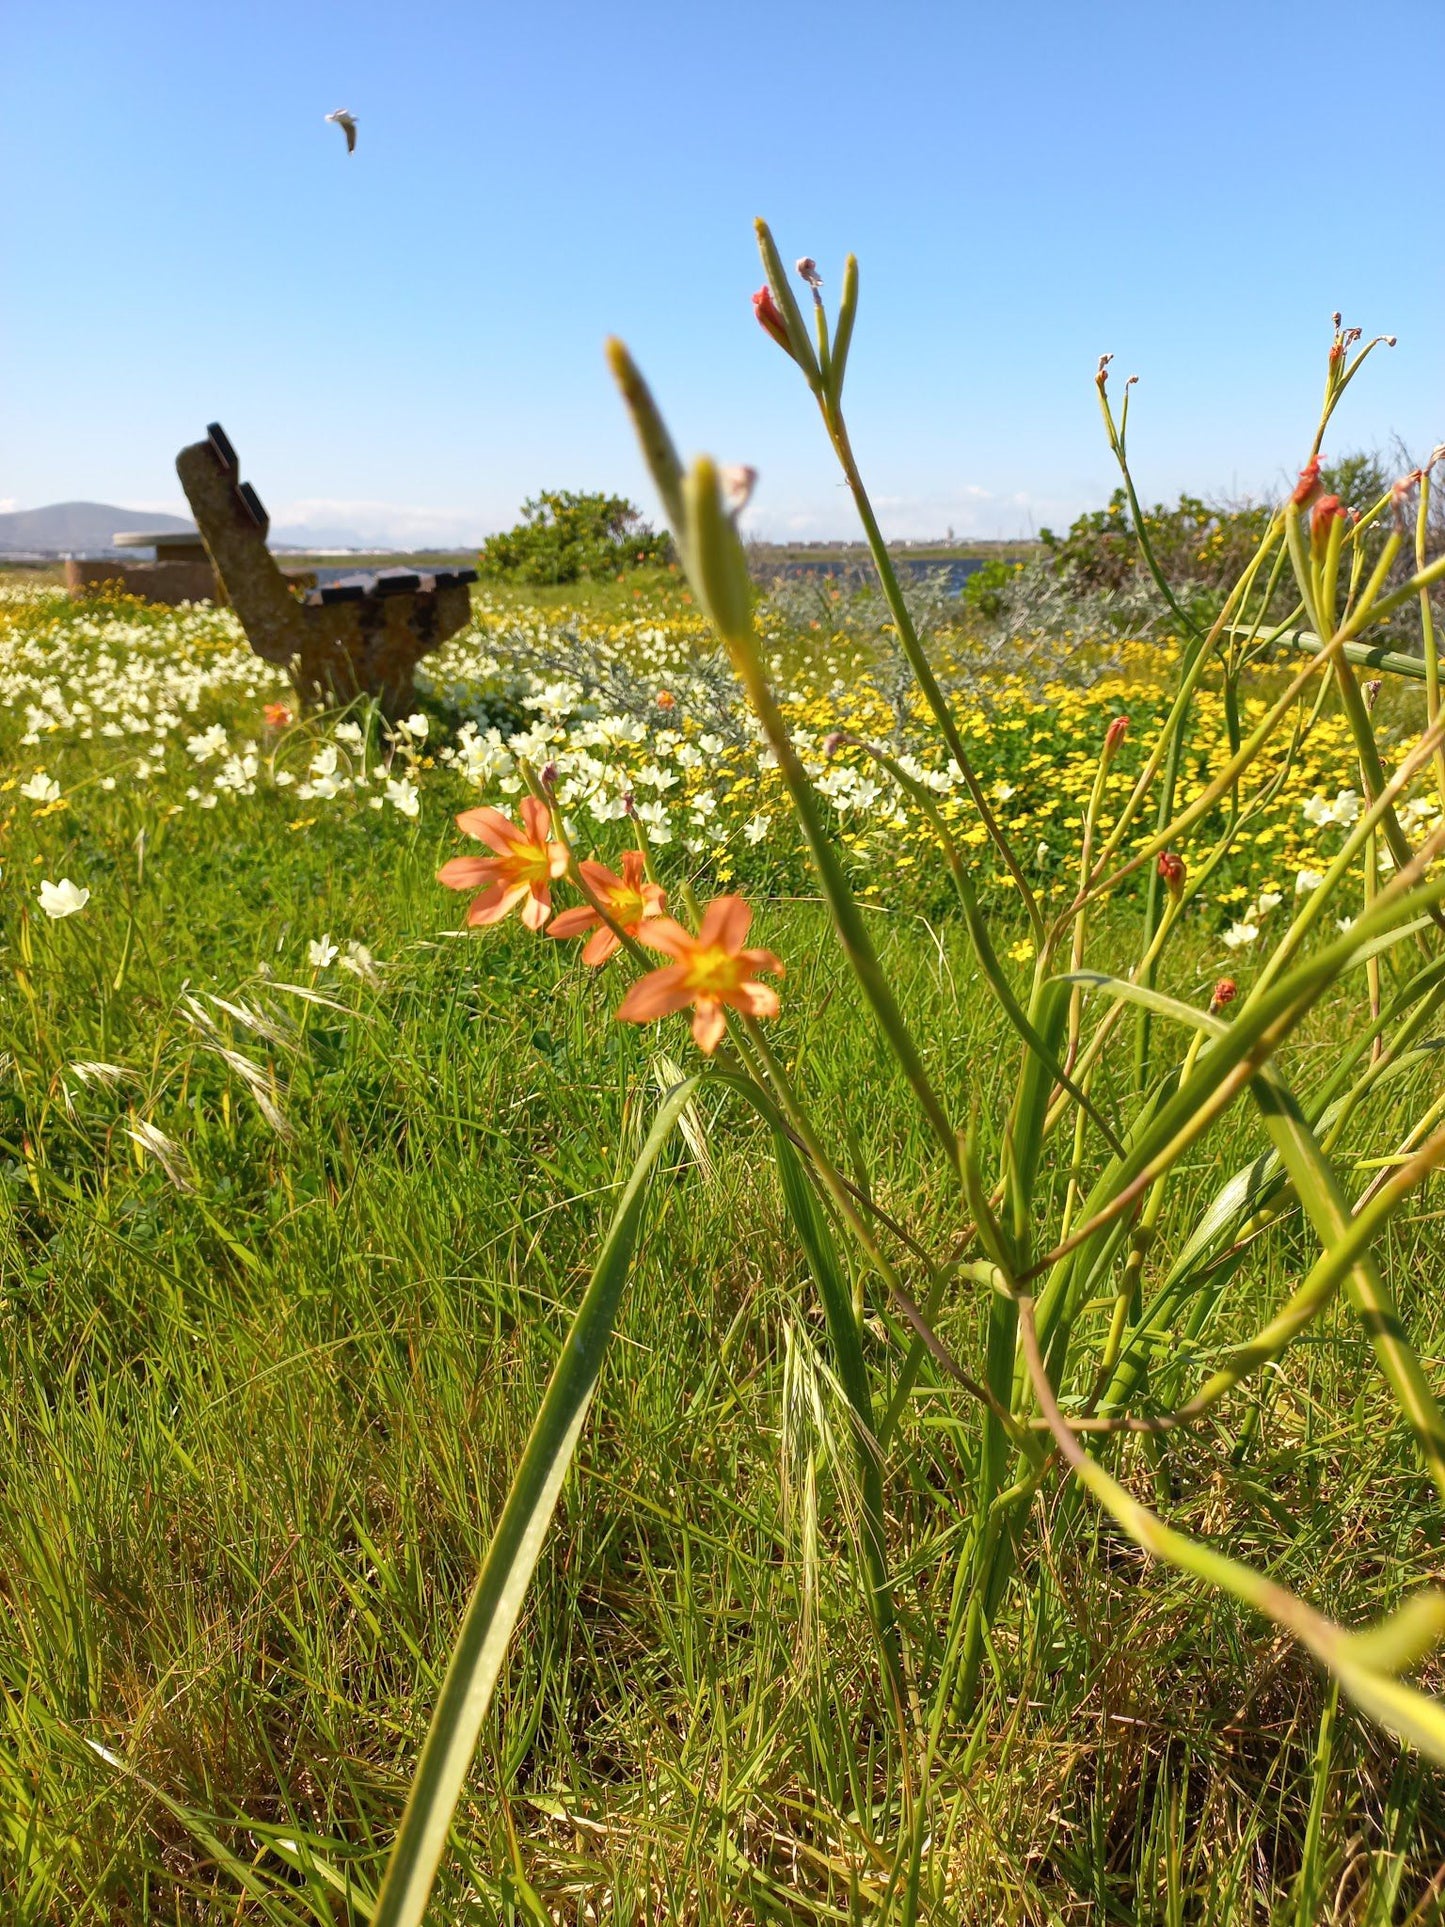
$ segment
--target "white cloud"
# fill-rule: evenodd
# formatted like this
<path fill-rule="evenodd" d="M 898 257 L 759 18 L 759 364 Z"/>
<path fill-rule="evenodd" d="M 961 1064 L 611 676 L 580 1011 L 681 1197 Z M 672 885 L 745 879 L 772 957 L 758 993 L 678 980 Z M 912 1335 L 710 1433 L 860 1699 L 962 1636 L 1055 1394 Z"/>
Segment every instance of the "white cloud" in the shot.
<path fill-rule="evenodd" d="M 1066 527 L 1085 505 L 1084 501 L 1032 494 L 1026 491 L 997 493 L 979 485 L 966 483 L 920 495 L 881 495 L 873 499 L 885 535 L 892 540 L 938 540 L 951 528 L 957 539 L 1018 539 L 1033 536 L 1040 525 Z M 770 511 L 764 491 L 744 522 L 744 534 L 765 541 L 861 539 L 861 532 L 832 499 L 811 508 L 795 504 Z"/>
<path fill-rule="evenodd" d="M 309 498 L 270 505 L 273 536 L 283 540 L 346 541 L 348 545 L 372 543 L 390 547 L 468 545 L 481 541 L 491 519 L 477 510 L 420 506 L 335 498 Z"/>

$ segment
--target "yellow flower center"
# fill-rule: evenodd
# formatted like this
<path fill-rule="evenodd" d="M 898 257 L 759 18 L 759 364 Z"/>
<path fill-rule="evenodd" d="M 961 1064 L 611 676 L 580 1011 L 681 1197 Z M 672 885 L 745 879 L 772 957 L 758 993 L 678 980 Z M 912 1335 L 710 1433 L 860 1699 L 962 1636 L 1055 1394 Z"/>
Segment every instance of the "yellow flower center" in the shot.
<path fill-rule="evenodd" d="M 749 966 L 741 957 L 717 946 L 695 949 L 686 962 L 686 982 L 689 989 L 701 995 L 717 996 L 735 989 L 749 978 Z"/>

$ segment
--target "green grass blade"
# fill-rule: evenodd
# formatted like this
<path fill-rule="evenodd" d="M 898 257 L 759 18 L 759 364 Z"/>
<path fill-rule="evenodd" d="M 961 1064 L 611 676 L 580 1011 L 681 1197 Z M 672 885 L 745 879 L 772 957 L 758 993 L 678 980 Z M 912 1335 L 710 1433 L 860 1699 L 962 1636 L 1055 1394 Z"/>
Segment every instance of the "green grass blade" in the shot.
<path fill-rule="evenodd" d="M 902 1696 L 903 1681 L 895 1615 L 888 1575 L 882 1468 L 874 1431 L 872 1398 L 860 1334 L 845 1271 L 828 1219 L 805 1173 L 801 1159 L 782 1130 L 774 1128 L 774 1145 L 785 1204 L 820 1291 L 840 1380 L 851 1407 L 862 1514 L 863 1551 L 869 1579 L 870 1609 L 894 1688 Z"/>
<path fill-rule="evenodd" d="M 376 1907 L 375 1927 L 420 1927 L 457 1803 L 556 1501 L 568 1469 L 597 1379 L 627 1277 L 652 1167 L 701 1080 L 694 1076 L 666 1098 L 633 1169 L 575 1320 L 554 1370 L 456 1641 Z"/>

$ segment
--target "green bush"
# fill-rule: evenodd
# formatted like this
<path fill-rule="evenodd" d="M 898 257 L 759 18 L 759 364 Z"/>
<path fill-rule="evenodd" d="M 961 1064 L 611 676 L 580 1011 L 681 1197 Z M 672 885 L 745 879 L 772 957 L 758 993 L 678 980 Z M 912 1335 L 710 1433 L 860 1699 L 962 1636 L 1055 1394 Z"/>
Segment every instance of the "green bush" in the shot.
<path fill-rule="evenodd" d="M 613 576 L 632 567 L 666 565 L 672 553 L 667 535 L 655 533 L 634 504 L 622 497 L 571 491 L 545 491 L 523 505 L 523 520 L 511 530 L 492 536 L 480 551 L 479 564 L 482 575 L 532 584 L 555 584 Z"/>
<path fill-rule="evenodd" d="M 1176 592 L 1204 603 L 1221 602 L 1261 542 L 1278 508 L 1274 502 L 1212 503 L 1182 492 L 1175 505 L 1158 504 L 1142 513 L 1143 531 L 1165 578 Z M 1080 515 L 1062 537 L 1046 527 L 1039 532 L 1054 569 L 1073 593 L 1116 593 L 1140 584 L 1148 574 L 1139 532 L 1124 488 L 1116 489 L 1105 508 Z M 1322 469 L 1321 487 L 1359 513 L 1369 509 L 1389 488 L 1391 479 L 1378 455 L 1356 453 Z M 1365 542 L 1373 560 L 1385 533 L 1379 529 Z M 1288 582 L 1280 590 L 1281 605 L 1293 592 Z"/>

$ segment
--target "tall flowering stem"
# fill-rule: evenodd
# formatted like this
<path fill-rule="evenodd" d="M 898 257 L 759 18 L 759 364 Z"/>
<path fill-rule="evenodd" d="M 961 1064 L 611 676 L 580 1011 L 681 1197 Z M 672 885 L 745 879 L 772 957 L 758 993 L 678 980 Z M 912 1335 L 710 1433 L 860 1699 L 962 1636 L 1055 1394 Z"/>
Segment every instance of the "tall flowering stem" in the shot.
<path fill-rule="evenodd" d="M 1029 880 L 995 814 L 974 767 L 946 697 L 923 648 L 855 458 L 842 411 L 842 379 L 857 306 L 858 270 L 856 259 L 850 255 L 846 270 L 844 303 L 831 360 L 830 381 L 810 380 L 831 443 L 855 504 L 878 578 L 901 646 L 995 849 L 1016 886 L 1040 945 L 1045 941 L 1044 921 Z M 785 271 L 766 221 L 755 223 L 770 290 L 792 299 Z"/>

